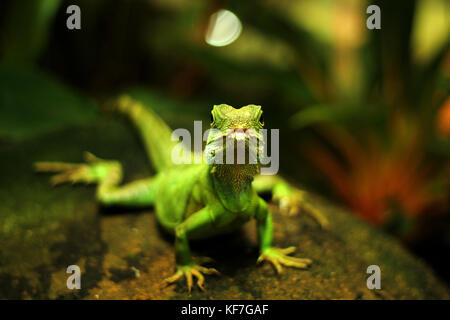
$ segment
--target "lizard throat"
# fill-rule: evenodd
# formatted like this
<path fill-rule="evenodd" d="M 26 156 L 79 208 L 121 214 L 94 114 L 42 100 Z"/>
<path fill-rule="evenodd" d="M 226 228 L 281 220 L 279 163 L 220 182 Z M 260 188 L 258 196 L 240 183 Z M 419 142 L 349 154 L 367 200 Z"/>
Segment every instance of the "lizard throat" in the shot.
<path fill-rule="evenodd" d="M 246 189 L 252 181 L 254 176 L 258 174 L 259 168 L 259 164 L 214 164 L 211 172 L 215 179 L 221 184 L 226 184 L 231 188 L 234 193 L 239 193 Z"/>

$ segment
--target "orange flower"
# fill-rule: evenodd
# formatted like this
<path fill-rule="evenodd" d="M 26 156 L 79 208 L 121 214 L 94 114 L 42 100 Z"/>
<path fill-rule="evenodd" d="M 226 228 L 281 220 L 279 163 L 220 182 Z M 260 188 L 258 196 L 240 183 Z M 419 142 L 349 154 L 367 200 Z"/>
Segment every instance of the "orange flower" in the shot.
<path fill-rule="evenodd" d="M 315 145 L 309 148 L 309 156 L 313 163 L 329 180 L 336 193 L 358 216 L 375 225 L 382 225 L 389 221 L 391 205 L 394 203 L 401 208 L 403 212 L 411 218 L 418 216 L 435 200 L 428 188 L 427 169 L 422 160 L 422 155 L 418 143 L 419 139 L 414 135 L 414 129 L 409 128 L 409 133 L 402 132 L 401 126 L 395 126 L 393 133 L 393 142 L 390 149 L 383 148 L 378 140 L 374 138 L 365 143 L 359 142 L 345 130 L 329 130 L 325 132 L 328 142 L 332 143 L 334 149 L 338 150 L 338 156 L 321 146 Z"/>
<path fill-rule="evenodd" d="M 450 97 L 446 99 L 446 100 L 441 107 L 438 113 L 437 122 L 437 127 L 439 134 L 445 137 L 449 137 L 450 135 Z"/>

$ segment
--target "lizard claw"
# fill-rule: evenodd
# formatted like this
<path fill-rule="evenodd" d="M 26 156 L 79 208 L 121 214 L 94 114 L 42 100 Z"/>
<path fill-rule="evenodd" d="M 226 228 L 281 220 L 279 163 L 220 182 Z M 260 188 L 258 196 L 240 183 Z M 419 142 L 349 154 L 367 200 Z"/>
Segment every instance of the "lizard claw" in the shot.
<path fill-rule="evenodd" d="M 85 164 L 78 164 L 58 162 L 38 162 L 34 164 L 35 170 L 39 172 L 59 172 L 50 179 L 52 185 L 56 185 L 65 182 L 84 182 L 88 183 L 94 181 L 93 177 L 90 177 L 90 173 L 89 166 Z"/>
<path fill-rule="evenodd" d="M 85 151 L 83 155 L 84 158 L 87 163 L 98 163 L 106 160 L 99 158 L 90 152 L 86 151 Z"/>
<path fill-rule="evenodd" d="M 177 270 L 175 274 L 163 280 L 163 285 L 166 286 L 171 284 L 175 282 L 184 276 L 186 280 L 188 288 L 188 293 L 190 297 L 193 285 L 193 277 L 197 278 L 197 285 L 201 291 L 205 291 L 204 285 L 205 279 L 203 274 L 213 275 L 212 274 L 218 275 L 220 274 L 216 269 L 212 268 L 207 268 L 202 266 L 198 264 L 190 264 L 192 265 L 177 266 Z"/>
<path fill-rule="evenodd" d="M 280 212 L 285 215 L 292 216 L 297 215 L 301 207 L 314 218 L 324 230 L 329 227 L 329 222 L 327 218 L 316 208 L 306 200 L 304 192 L 298 189 L 294 189 L 287 194 L 282 196 L 275 196 L 273 199 L 278 200 L 279 204 Z"/>
<path fill-rule="evenodd" d="M 107 172 L 114 167 L 114 168 L 120 176 L 120 167 L 116 162 L 104 160 L 97 157 L 91 153 L 85 151 L 84 156 L 86 163 L 76 163 L 54 162 L 38 162 L 34 163 L 34 170 L 40 172 L 51 172 L 56 173 L 50 180 L 52 185 L 55 185 L 66 182 L 71 182 L 72 184 L 81 182 L 88 183 L 96 182 L 101 180 L 105 174 Z"/>
<path fill-rule="evenodd" d="M 259 257 L 257 261 L 258 264 L 264 261 L 270 262 L 273 266 L 278 274 L 281 274 L 283 270 L 282 266 L 304 269 L 308 268 L 312 261 L 306 258 L 298 258 L 289 256 L 287 255 L 295 251 L 295 247 L 290 247 L 285 249 L 279 248 L 269 248 L 265 250 Z"/>

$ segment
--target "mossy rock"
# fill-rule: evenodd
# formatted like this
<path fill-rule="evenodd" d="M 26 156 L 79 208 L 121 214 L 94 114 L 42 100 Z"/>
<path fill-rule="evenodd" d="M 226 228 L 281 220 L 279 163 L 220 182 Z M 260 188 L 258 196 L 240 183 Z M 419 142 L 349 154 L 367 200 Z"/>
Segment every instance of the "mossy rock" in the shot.
<path fill-rule="evenodd" d="M 94 186 L 68 185 L 53 187 L 48 183 L 49 175 L 33 173 L 32 162 L 47 160 L 80 162 L 82 152 L 87 150 L 103 158 L 119 160 L 123 163 L 127 181 L 149 176 L 152 172 L 138 139 L 131 128 L 116 120 L 105 120 L 96 125 L 70 128 L 17 144 L 0 146 L 0 244 L 0 298 L 63 299 L 73 298 L 96 299 L 367 299 L 450 299 L 448 290 L 426 265 L 408 252 L 395 240 L 358 220 L 342 209 L 314 195 L 309 195 L 310 201 L 327 216 L 331 223 L 330 229 L 324 230 L 305 212 L 291 218 L 281 215 L 274 204 L 270 205 L 274 215 L 274 243 L 279 247 L 298 246 L 295 256 L 312 258 L 314 264 L 307 270 L 285 269 L 279 277 L 268 263 L 258 267 L 255 262 L 258 254 L 255 225 L 251 222 L 235 234 L 193 243 L 194 254 L 215 258 L 214 267 L 221 271 L 222 276 L 206 276 L 206 292 L 194 289 L 190 298 L 184 282 L 164 288 L 161 281 L 174 272 L 173 240 L 159 229 L 152 209 L 134 210 L 124 208 L 102 209 L 94 200 Z M 66 268 L 70 265 L 79 265 L 82 271 L 81 290 L 68 290 Z M 368 276 L 366 272 L 368 265 L 378 265 L 381 269 L 381 290 L 369 290 L 365 284 Z"/>

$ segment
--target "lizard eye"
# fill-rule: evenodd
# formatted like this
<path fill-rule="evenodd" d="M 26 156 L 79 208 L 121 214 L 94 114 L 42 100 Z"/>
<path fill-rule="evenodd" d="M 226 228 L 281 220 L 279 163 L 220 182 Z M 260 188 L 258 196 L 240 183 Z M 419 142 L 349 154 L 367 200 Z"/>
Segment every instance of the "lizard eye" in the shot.
<path fill-rule="evenodd" d="M 213 123 L 214 122 L 214 118 L 212 113 L 211 112 L 210 118 L 210 122 Z"/>

